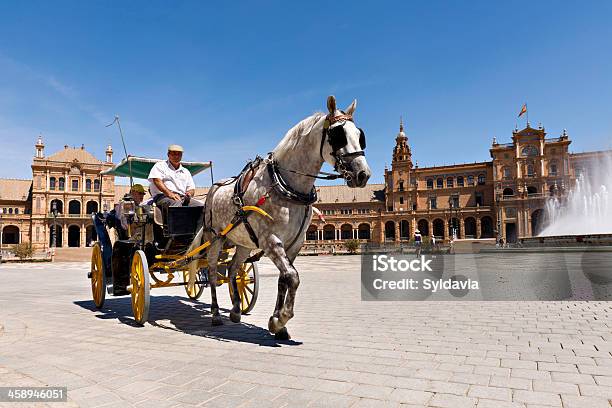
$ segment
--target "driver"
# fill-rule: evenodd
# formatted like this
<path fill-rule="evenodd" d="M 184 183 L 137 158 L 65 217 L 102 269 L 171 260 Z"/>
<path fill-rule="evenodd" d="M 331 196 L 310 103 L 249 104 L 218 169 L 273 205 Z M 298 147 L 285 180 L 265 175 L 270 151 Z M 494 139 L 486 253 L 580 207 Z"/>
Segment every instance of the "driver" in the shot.
<path fill-rule="evenodd" d="M 157 162 L 150 171 L 148 178 L 150 182 L 150 192 L 156 205 L 166 212 L 168 207 L 185 205 L 193 207 L 203 206 L 202 202 L 192 199 L 195 193 L 195 184 L 191 174 L 181 163 L 182 157 L 184 150 L 180 145 L 173 144 L 168 147 L 168 160 Z"/>

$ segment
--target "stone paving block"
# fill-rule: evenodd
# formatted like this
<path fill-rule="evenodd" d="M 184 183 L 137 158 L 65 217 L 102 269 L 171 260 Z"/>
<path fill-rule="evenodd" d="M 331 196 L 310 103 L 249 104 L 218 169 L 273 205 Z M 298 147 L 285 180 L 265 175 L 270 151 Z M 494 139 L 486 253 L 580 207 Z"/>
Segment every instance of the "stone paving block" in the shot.
<path fill-rule="evenodd" d="M 610 404 L 608 400 L 603 398 L 579 396 L 567 395 L 562 395 L 563 407 L 566 408 L 610 408 Z"/>
<path fill-rule="evenodd" d="M 490 380 L 491 376 L 482 374 L 462 373 L 454 373 L 452 377 L 451 377 L 449 381 L 457 383 L 473 384 L 480 385 L 488 385 Z"/>
<path fill-rule="evenodd" d="M 347 407 L 351 407 L 360 399 L 356 397 L 349 395 L 344 395 L 328 393 L 324 393 L 321 396 L 309 404 L 308 407 L 322 407 L 320 408 L 335 407 L 342 408 Z"/>
<path fill-rule="evenodd" d="M 400 403 L 393 401 L 385 401 L 373 399 L 361 398 L 355 403 L 350 408 L 396 408 L 400 407 Z M 422 405 L 419 407 L 422 408 Z M 401 407 L 405 408 L 405 406 Z"/>
<path fill-rule="evenodd" d="M 538 370 L 556 372 L 560 372 L 577 373 L 578 371 L 576 364 L 554 363 L 542 362 L 538 362 Z"/>
<path fill-rule="evenodd" d="M 510 377 L 511 369 L 507 368 L 487 366 L 480 366 L 476 365 L 474 372 L 476 374 L 488 375 L 492 376 L 505 377 Z"/>
<path fill-rule="evenodd" d="M 515 402 L 504 401 L 479 398 L 477 404 L 477 408 L 524 408 L 527 406 L 521 403 Z"/>
<path fill-rule="evenodd" d="M 389 397 L 390 400 L 395 401 L 402 403 L 409 404 L 419 404 L 424 405 L 431 399 L 434 394 L 430 392 L 406 389 L 394 389 Z"/>
<path fill-rule="evenodd" d="M 574 395 L 579 395 L 579 390 L 577 384 L 563 382 L 540 380 L 533 380 L 532 385 L 534 391 L 548 392 L 553 393 L 565 394 Z"/>
<path fill-rule="evenodd" d="M 467 394 L 470 397 L 480 398 L 485 399 L 505 401 L 512 401 L 512 390 L 509 388 L 494 387 L 486 386 L 475 385 L 471 385 Z"/>
<path fill-rule="evenodd" d="M 556 381 L 563 382 L 578 384 L 595 384 L 595 381 L 592 375 L 586 374 L 567 373 L 559 372 L 552 372 L 551 375 L 552 381 Z"/>
<path fill-rule="evenodd" d="M 383 400 L 388 399 L 394 388 L 386 386 L 370 385 L 363 384 L 359 384 L 352 389 L 347 393 L 353 396 L 364 398 L 368 398 L 379 399 Z"/>
<path fill-rule="evenodd" d="M 531 391 L 515 390 L 513 394 L 513 401 L 516 402 L 530 404 L 536 404 L 555 407 L 562 407 L 561 399 L 559 395 L 554 393 Z"/>
<path fill-rule="evenodd" d="M 450 394 L 461 395 L 459 396 L 466 395 L 470 385 L 463 383 L 457 383 L 445 381 L 439 381 L 431 380 L 426 390 L 436 393 Z"/>
<path fill-rule="evenodd" d="M 582 384 L 578 386 L 580 390 L 580 395 L 584 396 L 588 396 L 599 397 L 607 399 L 612 399 L 612 387 L 600 385 L 590 385 Z"/>
<path fill-rule="evenodd" d="M 611 386 L 612 388 L 612 377 L 608 376 L 594 376 L 594 378 L 597 384 L 600 385 L 607 386 Z"/>
<path fill-rule="evenodd" d="M 527 369 L 520 369 L 512 369 L 511 377 L 516 378 L 538 379 L 541 380 L 551 380 L 551 376 L 550 372 L 546 371 L 533 370 Z"/>
<path fill-rule="evenodd" d="M 224 394 L 220 394 L 213 398 L 203 402 L 200 406 L 208 408 L 233 408 L 237 407 L 241 405 L 245 402 L 241 397 L 237 396 Z"/>
<path fill-rule="evenodd" d="M 458 396 L 450 394 L 435 394 L 431 401 L 427 405 L 432 407 L 449 408 L 472 408 L 476 406 L 477 400 L 476 398 L 462 396 Z"/>

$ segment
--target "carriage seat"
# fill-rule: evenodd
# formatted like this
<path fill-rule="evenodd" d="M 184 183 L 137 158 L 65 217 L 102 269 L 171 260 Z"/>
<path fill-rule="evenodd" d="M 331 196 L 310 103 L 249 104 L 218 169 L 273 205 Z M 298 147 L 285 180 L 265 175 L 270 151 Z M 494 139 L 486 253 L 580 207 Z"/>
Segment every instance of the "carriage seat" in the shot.
<path fill-rule="evenodd" d="M 160 207 L 154 206 L 154 215 L 153 217 L 154 223 L 163 228 L 164 234 L 169 236 L 186 235 L 195 235 L 203 214 L 202 207 L 190 207 L 184 206 L 172 207 L 168 207 L 168 213 L 165 215 Z"/>

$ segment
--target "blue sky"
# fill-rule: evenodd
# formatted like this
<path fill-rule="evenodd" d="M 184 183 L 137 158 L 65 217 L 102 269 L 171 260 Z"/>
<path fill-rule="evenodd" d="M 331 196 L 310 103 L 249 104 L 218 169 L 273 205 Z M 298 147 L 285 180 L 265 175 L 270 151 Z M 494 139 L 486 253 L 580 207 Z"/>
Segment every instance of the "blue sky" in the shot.
<path fill-rule="evenodd" d="M 382 182 L 385 163 L 389 163 L 401 114 L 415 159 L 423 166 L 488 160 L 491 138 L 508 143 L 522 102 L 528 103 L 532 126 L 542 122 L 552 138 L 567 127 L 574 152 L 612 147 L 612 2 L 509 1 L 361 2 L 226 2 L 222 5 L 203 2 L 166 1 L 0 2 L 0 142 L 4 153 L 0 166 L 0 177 L 30 178 L 35 139 L 42 132 L 47 155 L 68 145 L 84 146 L 102 159 L 105 146 L 111 142 L 119 160 L 120 142 L 116 128 L 104 128 L 119 113 L 130 153 L 161 158 L 168 143 L 184 144 L 187 160 L 214 160 L 216 177 L 234 175 L 248 159 L 271 150 L 291 126 L 316 111 L 325 109 L 326 96 L 334 93 L 343 108 L 357 97 L 356 121 L 368 137 L 367 157 L 373 172 L 372 182 Z M 205 186 L 207 179 L 200 176 L 195 182 Z"/>

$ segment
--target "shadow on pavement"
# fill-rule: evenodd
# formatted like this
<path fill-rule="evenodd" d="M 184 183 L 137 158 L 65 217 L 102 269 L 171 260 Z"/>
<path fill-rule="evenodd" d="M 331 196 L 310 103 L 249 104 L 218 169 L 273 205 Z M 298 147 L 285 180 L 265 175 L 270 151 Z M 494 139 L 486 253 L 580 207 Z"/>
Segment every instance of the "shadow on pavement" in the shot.
<path fill-rule="evenodd" d="M 250 324 L 242 322 L 238 324 L 232 323 L 227 317 L 229 313 L 228 309 L 220 308 L 224 319 L 224 326 L 211 326 L 210 304 L 193 301 L 187 298 L 176 296 L 152 296 L 151 299 L 148 323 L 154 327 L 222 341 L 235 341 L 256 344 L 269 347 L 278 347 L 282 345 L 300 345 L 302 342 L 277 340 L 266 329 Z M 76 305 L 99 314 L 95 316 L 102 319 L 115 319 L 129 326 L 140 327 L 132 318 L 131 297 L 118 297 L 105 300 L 104 305 L 101 309 L 97 309 L 91 300 L 72 302 Z"/>

